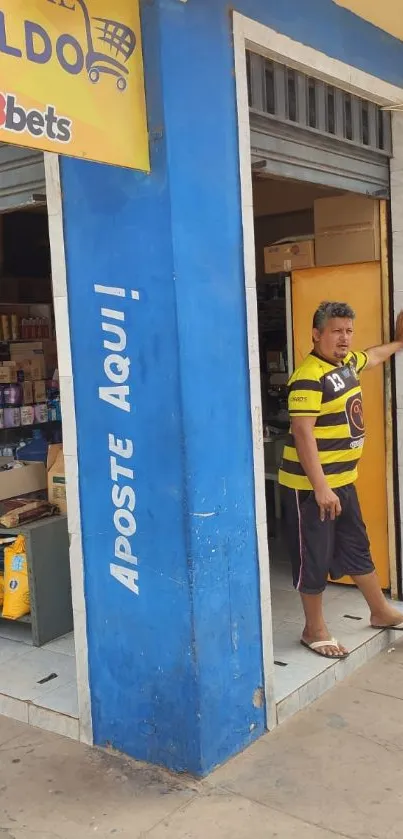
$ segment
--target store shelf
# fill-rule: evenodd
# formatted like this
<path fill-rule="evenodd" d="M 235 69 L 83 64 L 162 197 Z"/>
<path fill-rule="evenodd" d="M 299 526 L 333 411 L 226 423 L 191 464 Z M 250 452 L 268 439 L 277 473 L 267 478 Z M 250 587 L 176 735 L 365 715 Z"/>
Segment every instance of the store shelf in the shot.
<path fill-rule="evenodd" d="M 29 343 L 36 343 L 42 341 L 54 341 L 55 339 L 49 337 L 45 337 L 41 337 L 31 338 L 9 339 L 11 340 L 0 339 L 0 344 L 4 344 Z"/>
<path fill-rule="evenodd" d="M 0 434 L 3 432 L 15 431 L 21 432 L 19 431 L 23 430 L 27 431 L 31 429 L 41 428 L 45 426 L 56 424 L 61 424 L 62 420 L 49 420 L 43 423 L 36 423 L 28 425 L 13 426 L 5 428 L 0 428 Z"/>

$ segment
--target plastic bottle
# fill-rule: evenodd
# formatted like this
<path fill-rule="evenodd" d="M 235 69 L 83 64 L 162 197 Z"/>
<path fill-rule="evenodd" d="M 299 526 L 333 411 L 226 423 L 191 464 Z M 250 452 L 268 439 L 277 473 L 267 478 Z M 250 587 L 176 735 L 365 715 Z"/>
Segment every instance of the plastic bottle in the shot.
<path fill-rule="evenodd" d="M 43 434 L 41 429 L 34 429 L 32 439 L 26 443 L 27 444 L 16 452 L 18 461 L 19 460 L 41 462 L 47 462 L 48 445 L 47 441 Z"/>

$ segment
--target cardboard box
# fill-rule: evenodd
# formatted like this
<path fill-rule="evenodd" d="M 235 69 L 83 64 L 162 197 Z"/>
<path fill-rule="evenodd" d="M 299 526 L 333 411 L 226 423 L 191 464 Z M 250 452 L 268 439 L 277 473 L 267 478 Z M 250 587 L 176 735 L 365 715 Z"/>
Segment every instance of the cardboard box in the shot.
<path fill-rule="evenodd" d="M 33 377 L 33 380 L 44 379 L 52 375 L 57 366 L 57 355 L 56 342 L 51 339 L 47 340 L 20 342 L 10 345 L 10 351 L 11 359 L 17 362 L 23 359 L 33 362 L 37 361 L 41 364 L 42 370 L 42 375 Z"/>
<path fill-rule="evenodd" d="M 304 240 L 291 242 L 274 244 L 264 249 L 265 274 L 290 272 L 294 270 L 313 267 L 315 264 L 315 257 L 314 240 Z"/>
<path fill-rule="evenodd" d="M 40 339 L 42 340 L 26 341 L 22 341 L 12 344 L 10 352 L 13 359 L 15 355 L 21 355 L 27 357 L 29 357 L 39 352 L 50 358 L 55 357 L 57 353 L 56 348 L 56 342 L 51 339 Z"/>
<path fill-rule="evenodd" d="M 43 355 L 27 359 L 22 357 L 15 362 L 19 371 L 23 372 L 25 381 L 37 381 L 44 380 L 46 376 L 45 363 Z"/>
<path fill-rule="evenodd" d="M 29 462 L 19 461 L 20 467 L 8 471 L 0 472 L 0 500 L 3 500 L 36 492 L 46 489 L 47 483 L 47 474 L 45 464 L 37 462 Z M 8 458 L 0 458 L 0 467 L 11 460 Z"/>
<path fill-rule="evenodd" d="M 35 411 L 33 406 L 28 406 L 26 405 L 20 408 L 21 416 L 21 425 L 26 426 L 33 425 L 35 421 Z"/>
<path fill-rule="evenodd" d="M 42 380 L 46 378 L 46 366 L 44 357 L 42 355 L 33 357 L 30 361 L 31 375 L 32 381 L 38 381 Z"/>
<path fill-rule="evenodd" d="M 33 397 L 33 386 L 32 382 L 27 380 L 22 383 L 23 393 L 23 401 L 24 405 L 32 405 L 34 400 Z"/>
<path fill-rule="evenodd" d="M 17 383 L 17 366 L 11 363 L 3 363 L 0 367 L 0 384 L 14 383 L 12 384 Z"/>
<path fill-rule="evenodd" d="M 318 199 L 314 202 L 315 243 L 316 262 L 317 266 L 327 266 L 380 261 L 380 234 L 379 201 L 366 197 L 351 194 L 339 197 Z"/>
<path fill-rule="evenodd" d="M 46 382 L 43 380 L 37 380 L 39 381 L 34 381 L 33 386 L 34 397 L 33 401 L 36 403 L 46 402 L 47 395 L 46 388 Z"/>
<path fill-rule="evenodd" d="M 48 497 L 51 504 L 57 506 L 62 514 L 67 514 L 66 487 L 64 458 L 62 444 L 54 444 L 49 446 L 47 466 L 48 472 Z"/>

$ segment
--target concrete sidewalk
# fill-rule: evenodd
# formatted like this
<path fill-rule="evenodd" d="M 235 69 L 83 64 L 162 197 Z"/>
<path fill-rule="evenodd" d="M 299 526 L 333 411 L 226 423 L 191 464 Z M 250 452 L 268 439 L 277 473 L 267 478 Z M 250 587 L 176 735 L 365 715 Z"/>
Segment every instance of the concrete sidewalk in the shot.
<path fill-rule="evenodd" d="M 403 775 L 403 641 L 341 684 L 309 708 L 202 782 L 172 775 L 0 717 L 0 837 L 7 839 L 87 839 L 93 835 L 103 839 L 114 836 L 118 839 L 240 839 L 335 839 L 342 837 L 373 839 L 399 839 L 402 835 Z"/>

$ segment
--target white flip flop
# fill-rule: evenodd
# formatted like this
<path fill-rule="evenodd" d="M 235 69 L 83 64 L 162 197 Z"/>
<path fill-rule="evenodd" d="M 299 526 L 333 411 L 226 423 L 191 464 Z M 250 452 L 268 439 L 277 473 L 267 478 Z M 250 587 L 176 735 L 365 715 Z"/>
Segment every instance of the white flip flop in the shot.
<path fill-rule="evenodd" d="M 339 643 L 334 637 L 326 641 L 321 641 L 309 643 L 301 639 L 300 644 L 323 658 L 331 659 L 337 661 L 345 659 L 349 656 L 349 653 L 343 653 L 340 655 L 333 655 L 319 652 L 327 647 L 336 647 L 340 649 Z M 403 623 L 402 628 L 403 630 Z"/>

